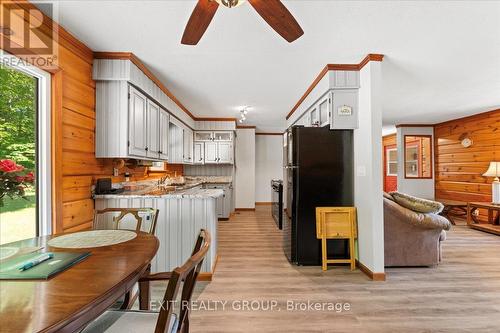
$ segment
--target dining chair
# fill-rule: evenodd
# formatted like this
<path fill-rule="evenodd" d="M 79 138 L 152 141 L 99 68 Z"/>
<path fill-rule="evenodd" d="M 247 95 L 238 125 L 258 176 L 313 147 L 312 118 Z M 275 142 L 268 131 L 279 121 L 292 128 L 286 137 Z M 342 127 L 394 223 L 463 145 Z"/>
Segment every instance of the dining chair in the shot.
<path fill-rule="evenodd" d="M 94 214 L 93 227 L 94 230 L 113 230 L 117 229 L 126 230 L 144 231 L 154 235 L 155 233 L 159 210 L 151 208 L 106 208 L 101 210 L 96 210 Z M 128 291 L 121 299 L 117 301 L 113 308 L 123 309 L 122 310 L 131 308 L 137 296 L 138 289 L 136 285 L 132 290 Z M 150 272 L 150 267 L 148 267 L 147 272 Z"/>
<path fill-rule="evenodd" d="M 86 327 L 82 333 L 130 333 L 143 332 L 166 333 L 189 333 L 189 324 L 190 304 L 195 285 L 204 259 L 210 247 L 211 239 L 209 232 L 202 229 L 199 235 L 193 252 L 190 258 L 181 266 L 176 268 L 171 272 L 153 274 L 140 278 L 142 283 L 161 280 L 169 280 L 168 285 L 161 304 L 160 312 L 142 311 L 133 311 L 129 310 L 123 311 L 107 311 Z M 179 304 L 179 314 L 174 313 L 175 304 Z M 182 283 L 182 289 L 179 300 L 178 295 Z"/>
<path fill-rule="evenodd" d="M 108 208 L 100 210 L 96 210 L 94 214 L 93 227 L 94 230 L 111 229 L 123 229 L 147 232 L 151 234 L 155 233 L 159 210 L 151 208 Z"/>

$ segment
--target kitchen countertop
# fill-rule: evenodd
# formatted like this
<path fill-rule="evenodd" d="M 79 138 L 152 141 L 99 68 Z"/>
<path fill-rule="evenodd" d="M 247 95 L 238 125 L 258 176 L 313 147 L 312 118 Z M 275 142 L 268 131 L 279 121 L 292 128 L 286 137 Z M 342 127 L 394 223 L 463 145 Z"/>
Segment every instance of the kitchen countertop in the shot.
<path fill-rule="evenodd" d="M 210 176 L 194 177 L 186 176 L 185 179 L 187 180 L 186 184 L 179 186 L 175 186 L 175 190 L 172 190 L 172 186 L 157 186 L 154 181 L 149 185 L 138 186 L 138 189 L 131 190 L 127 190 L 121 193 L 113 194 L 105 194 L 93 195 L 93 199 L 108 199 L 131 198 L 158 198 L 171 199 L 190 198 L 194 199 L 205 198 L 217 198 L 223 195 L 223 189 L 203 189 L 199 187 L 205 184 L 227 184 L 232 183 L 232 177 L 228 176 Z"/>

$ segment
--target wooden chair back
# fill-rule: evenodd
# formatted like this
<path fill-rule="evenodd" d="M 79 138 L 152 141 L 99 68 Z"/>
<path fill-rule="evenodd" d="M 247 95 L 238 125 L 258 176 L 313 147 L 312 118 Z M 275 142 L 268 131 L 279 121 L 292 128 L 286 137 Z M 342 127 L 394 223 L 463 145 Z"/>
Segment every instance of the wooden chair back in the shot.
<path fill-rule="evenodd" d="M 124 227 L 126 216 L 130 215 L 135 218 L 135 226 L 132 230 L 139 231 L 145 231 L 151 234 L 155 234 L 156 226 L 159 210 L 151 208 L 108 208 L 100 210 L 96 210 L 94 215 L 93 228 L 94 230 L 105 229 L 130 229 Z M 150 225 L 143 230 L 144 216 L 148 216 L 151 218 Z"/>
<path fill-rule="evenodd" d="M 177 332 L 189 333 L 189 316 L 192 296 L 197 279 L 202 265 L 210 246 L 211 238 L 208 231 L 202 229 L 198 237 L 191 257 L 180 267 L 175 268 L 172 272 L 165 294 L 155 330 L 155 333 L 166 333 L 172 319 L 174 305 L 177 300 L 178 293 L 182 282 L 183 282 L 180 300 L 180 311 L 178 319 L 178 325 Z"/>

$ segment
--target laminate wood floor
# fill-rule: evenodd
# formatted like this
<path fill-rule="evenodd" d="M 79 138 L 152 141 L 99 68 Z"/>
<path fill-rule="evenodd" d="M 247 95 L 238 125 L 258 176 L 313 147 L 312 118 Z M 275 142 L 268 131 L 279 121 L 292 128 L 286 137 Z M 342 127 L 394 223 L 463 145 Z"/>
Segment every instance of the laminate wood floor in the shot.
<path fill-rule="evenodd" d="M 281 235 L 270 215 L 270 207 L 259 206 L 255 212 L 240 212 L 227 222 L 219 222 L 219 261 L 212 283 L 200 282 L 194 296 L 197 305 L 206 309 L 193 309 L 191 316 L 191 332 L 375 332 L 379 333 L 395 332 L 399 333 L 428 332 L 500 332 L 500 237 L 470 229 L 465 226 L 455 226 L 444 244 L 444 262 L 436 268 L 403 268 L 387 269 L 387 282 L 373 282 L 358 270 L 351 272 L 348 267 L 334 267 L 323 273 L 320 267 L 299 267 L 289 264 L 282 251 Z M 304 305 L 308 301 L 318 303 L 349 304 L 350 310 L 339 312 L 323 309 L 287 309 L 287 302 Z M 162 299 L 165 285 L 154 284 L 153 289 L 153 299 Z M 250 303 L 255 309 L 238 310 L 245 301 L 258 301 Z M 277 302 L 277 307 L 274 311 L 266 310 L 268 303 Z M 215 301 L 227 302 L 224 307 Z"/>

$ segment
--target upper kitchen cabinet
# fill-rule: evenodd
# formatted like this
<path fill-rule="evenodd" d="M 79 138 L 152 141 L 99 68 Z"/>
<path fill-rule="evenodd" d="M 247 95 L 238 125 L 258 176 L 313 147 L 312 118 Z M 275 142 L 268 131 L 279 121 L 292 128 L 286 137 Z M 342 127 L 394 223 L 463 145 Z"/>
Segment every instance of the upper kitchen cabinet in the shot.
<path fill-rule="evenodd" d="M 147 130 L 148 116 L 147 118 L 148 99 L 141 93 L 134 89 L 130 89 L 129 102 L 129 127 L 128 144 L 129 148 L 128 153 L 135 156 L 145 157 L 147 154 L 147 143 L 149 135 Z M 100 157 L 108 157 L 106 156 L 97 156 Z"/>
<path fill-rule="evenodd" d="M 194 134 L 195 141 L 194 146 L 194 164 L 234 164 L 234 145 L 233 147 L 234 133 L 231 131 L 196 131 Z"/>
<path fill-rule="evenodd" d="M 182 123 L 175 118 L 171 118 L 169 125 L 169 148 L 168 152 L 169 158 L 169 163 L 180 164 L 184 164 L 184 127 Z"/>
<path fill-rule="evenodd" d="M 184 126 L 183 129 L 183 160 L 184 164 L 192 164 L 194 159 L 193 152 L 193 131 L 190 129 Z"/>
<path fill-rule="evenodd" d="M 359 71 L 339 70 L 329 70 L 307 95 L 305 98 L 301 99 L 300 104 L 296 105 L 293 115 L 287 120 L 287 125 L 320 126 L 318 127 L 330 126 L 331 129 L 354 129 L 358 128 L 358 101 L 359 79 Z"/>
<path fill-rule="evenodd" d="M 205 162 L 205 146 L 204 142 L 194 142 L 194 158 L 193 163 L 196 164 L 204 164 Z"/>
<path fill-rule="evenodd" d="M 162 160 L 168 160 L 169 146 L 169 127 L 170 117 L 169 113 L 162 109 L 160 109 L 159 122 L 159 158 Z"/>
<path fill-rule="evenodd" d="M 192 163 L 193 158 L 192 135 L 192 129 L 196 123 L 161 88 L 129 60 L 95 59 L 93 69 L 93 78 L 96 82 L 96 158 L 129 158 L 168 161 L 172 163 Z M 170 152 L 174 152 L 172 161 L 170 157 Z M 178 121 L 171 126 L 170 121 Z M 170 128 L 175 128 L 171 134 Z"/>

